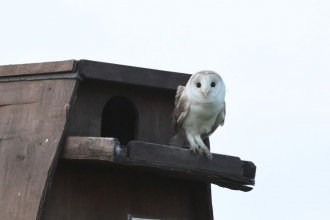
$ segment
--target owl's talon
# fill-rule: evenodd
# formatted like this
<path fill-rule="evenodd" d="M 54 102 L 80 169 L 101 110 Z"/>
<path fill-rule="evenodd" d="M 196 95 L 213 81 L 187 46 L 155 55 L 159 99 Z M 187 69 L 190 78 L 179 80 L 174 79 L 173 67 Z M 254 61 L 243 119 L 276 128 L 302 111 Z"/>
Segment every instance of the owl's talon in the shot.
<path fill-rule="evenodd" d="M 210 153 L 206 155 L 209 160 L 212 160 L 212 154 Z"/>
<path fill-rule="evenodd" d="M 203 147 L 201 150 L 203 151 L 209 160 L 213 159 L 212 158 L 212 155 L 210 151 L 207 147 Z"/>
<path fill-rule="evenodd" d="M 194 152 L 192 153 L 197 153 L 195 152 L 199 151 L 198 147 L 196 146 L 191 146 L 190 149 Z"/>
<path fill-rule="evenodd" d="M 199 154 L 202 154 L 203 152 L 200 146 L 196 146 L 198 147 L 196 149 Z"/>

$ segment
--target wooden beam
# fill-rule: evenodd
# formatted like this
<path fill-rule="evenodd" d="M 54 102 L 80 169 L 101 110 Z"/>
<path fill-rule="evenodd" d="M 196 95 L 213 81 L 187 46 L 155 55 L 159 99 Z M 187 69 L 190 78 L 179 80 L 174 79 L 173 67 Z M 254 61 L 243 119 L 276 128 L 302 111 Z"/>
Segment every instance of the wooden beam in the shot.
<path fill-rule="evenodd" d="M 63 149 L 62 158 L 65 159 L 81 159 L 96 160 L 100 160 L 113 161 L 116 148 L 120 148 L 118 140 L 113 138 L 108 138 L 86 137 L 67 137 L 65 143 L 65 148 Z"/>
<path fill-rule="evenodd" d="M 161 172 L 181 178 L 186 178 L 194 180 L 207 182 L 215 184 L 219 186 L 235 190 L 248 191 L 253 190 L 249 185 L 254 185 L 254 180 L 256 168 L 252 162 L 246 161 L 241 161 L 240 158 L 226 155 L 212 154 L 214 159 L 208 160 L 205 155 L 195 154 L 187 149 L 136 141 L 131 141 L 127 146 L 120 146 L 117 139 L 111 138 L 77 137 L 67 137 L 62 155 L 62 159 L 78 159 L 103 160 L 119 164 L 132 166 L 147 170 L 158 170 L 157 173 Z"/>

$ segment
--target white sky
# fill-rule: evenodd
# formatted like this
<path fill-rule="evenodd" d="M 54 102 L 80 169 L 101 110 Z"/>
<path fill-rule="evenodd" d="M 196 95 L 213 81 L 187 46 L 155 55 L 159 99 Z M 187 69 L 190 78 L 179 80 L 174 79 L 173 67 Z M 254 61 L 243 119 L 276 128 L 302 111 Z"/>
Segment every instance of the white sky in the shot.
<path fill-rule="evenodd" d="M 302 219 L 329 219 L 330 213 L 330 148 L 330 5 L 330 1 L 305 0 L 247 1 L 196 1 L 190 0 L 144 1 L 96 1 L 77 0 L 59 1 L 13 1 L 1 0 L 0 27 L 0 65 L 63 60 L 70 59 L 85 59 L 164 70 L 191 73 L 206 69 L 214 70 L 221 74 L 227 86 L 227 116 L 225 126 L 220 128 L 211 138 L 212 152 L 237 156 L 242 159 L 252 161 L 257 165 L 256 188 L 248 193 L 238 192 L 213 186 L 213 206 L 215 220 L 251 219 L 255 220 Z"/>

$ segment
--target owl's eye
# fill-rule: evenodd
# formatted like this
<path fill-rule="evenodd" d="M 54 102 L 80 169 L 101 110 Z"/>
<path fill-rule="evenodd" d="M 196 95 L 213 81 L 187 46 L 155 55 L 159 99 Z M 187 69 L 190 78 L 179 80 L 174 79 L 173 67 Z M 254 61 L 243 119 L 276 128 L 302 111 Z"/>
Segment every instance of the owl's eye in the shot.
<path fill-rule="evenodd" d="M 199 89 L 201 87 L 201 83 L 197 83 L 196 85 Z"/>
<path fill-rule="evenodd" d="M 215 87 L 216 85 L 215 81 L 214 83 L 213 81 L 211 84 L 211 87 Z"/>

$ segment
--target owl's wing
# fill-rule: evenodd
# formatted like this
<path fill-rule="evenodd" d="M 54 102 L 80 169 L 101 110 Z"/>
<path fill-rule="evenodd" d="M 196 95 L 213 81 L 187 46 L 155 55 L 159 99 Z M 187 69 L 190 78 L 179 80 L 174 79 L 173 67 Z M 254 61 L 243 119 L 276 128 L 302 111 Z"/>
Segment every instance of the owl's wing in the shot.
<path fill-rule="evenodd" d="M 226 103 L 224 100 L 223 106 L 218 115 L 216 122 L 216 124 L 219 123 L 219 125 L 223 126 L 225 121 L 226 111 Z M 218 126 L 214 129 L 215 130 Z"/>
<path fill-rule="evenodd" d="M 189 110 L 190 106 L 187 96 L 184 93 L 185 86 L 179 86 L 176 93 L 175 100 L 175 108 L 172 115 L 173 120 L 172 123 L 175 129 L 177 129 L 181 124 L 183 120 L 187 114 Z"/>
<path fill-rule="evenodd" d="M 175 106 L 177 106 L 177 104 L 178 104 L 182 94 L 185 88 L 185 86 L 183 86 L 179 85 L 176 92 L 175 99 Z"/>
<path fill-rule="evenodd" d="M 220 126 L 218 125 L 222 126 L 224 125 L 226 113 L 226 104 L 224 100 L 223 106 L 218 114 L 215 122 L 211 129 L 211 131 L 207 134 L 203 135 L 202 138 L 205 138 L 211 136 L 214 131 Z"/>

